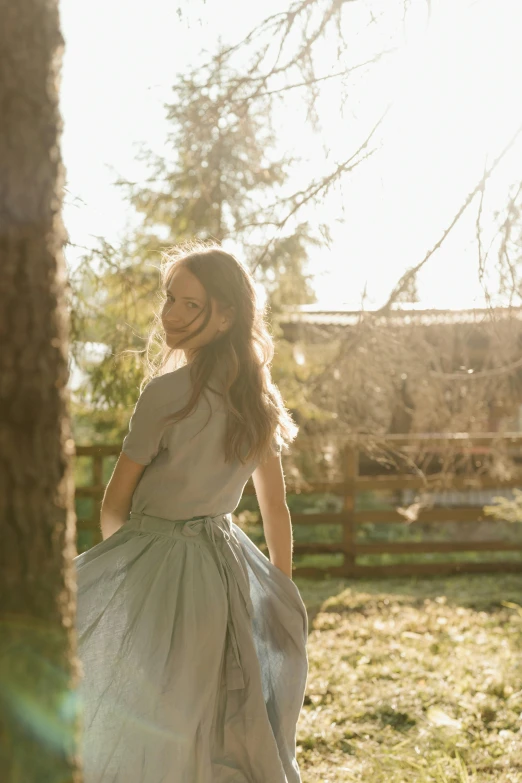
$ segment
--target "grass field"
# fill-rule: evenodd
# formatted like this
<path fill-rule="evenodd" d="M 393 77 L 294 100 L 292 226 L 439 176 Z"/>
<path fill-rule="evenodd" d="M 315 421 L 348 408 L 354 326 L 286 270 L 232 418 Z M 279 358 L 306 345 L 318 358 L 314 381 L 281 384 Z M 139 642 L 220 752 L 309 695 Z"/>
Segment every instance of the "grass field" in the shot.
<path fill-rule="evenodd" d="M 305 701 L 298 728 L 298 757 L 304 783 L 343 783 L 347 780 L 368 783 L 463 783 L 522 783 L 522 574 L 487 576 L 461 576 L 437 579 L 360 582 L 296 580 L 309 611 L 310 629 L 308 648 L 310 670 Z"/>

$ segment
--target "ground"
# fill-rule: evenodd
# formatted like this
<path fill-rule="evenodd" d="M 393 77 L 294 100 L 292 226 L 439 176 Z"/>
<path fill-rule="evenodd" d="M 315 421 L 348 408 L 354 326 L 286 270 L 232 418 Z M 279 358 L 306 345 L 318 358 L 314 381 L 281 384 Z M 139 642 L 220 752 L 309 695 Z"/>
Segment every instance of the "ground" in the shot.
<path fill-rule="evenodd" d="M 296 580 L 311 617 L 308 650 L 310 668 L 305 702 L 298 727 L 298 758 L 304 783 L 465 783 L 522 783 L 522 574 L 500 574 L 417 580 L 395 580 L 364 582 Z"/>

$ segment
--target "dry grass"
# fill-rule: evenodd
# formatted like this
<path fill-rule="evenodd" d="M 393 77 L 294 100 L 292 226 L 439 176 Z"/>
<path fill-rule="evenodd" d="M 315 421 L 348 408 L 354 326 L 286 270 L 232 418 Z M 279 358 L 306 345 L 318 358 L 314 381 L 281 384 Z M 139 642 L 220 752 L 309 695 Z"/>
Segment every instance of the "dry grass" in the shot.
<path fill-rule="evenodd" d="M 333 581 L 316 584 L 298 579 L 298 585 L 310 612 L 311 624 L 308 649 L 310 669 L 306 698 L 298 729 L 298 755 L 304 783 L 343 783 L 348 780 L 367 783 L 479 783 L 522 783 L 522 575 L 494 575 L 425 580 L 396 580 L 353 583 Z"/>

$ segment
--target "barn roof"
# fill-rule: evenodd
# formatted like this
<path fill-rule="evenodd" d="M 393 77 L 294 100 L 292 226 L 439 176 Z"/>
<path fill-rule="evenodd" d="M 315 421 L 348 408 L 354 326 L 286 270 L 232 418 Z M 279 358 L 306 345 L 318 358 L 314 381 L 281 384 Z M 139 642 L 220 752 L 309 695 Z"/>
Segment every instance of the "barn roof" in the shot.
<path fill-rule="evenodd" d="M 420 324 L 424 325 L 447 324 L 479 324 L 493 321 L 514 319 L 522 321 L 522 307 L 511 307 L 479 308 L 456 310 L 436 309 L 422 309 L 409 306 L 405 308 L 393 308 L 388 314 L 377 317 L 376 324 L 401 325 Z M 320 308 L 313 304 L 288 307 L 278 317 L 279 323 L 298 323 L 320 325 L 352 326 L 357 324 L 365 313 L 370 314 L 377 311 L 362 311 Z"/>

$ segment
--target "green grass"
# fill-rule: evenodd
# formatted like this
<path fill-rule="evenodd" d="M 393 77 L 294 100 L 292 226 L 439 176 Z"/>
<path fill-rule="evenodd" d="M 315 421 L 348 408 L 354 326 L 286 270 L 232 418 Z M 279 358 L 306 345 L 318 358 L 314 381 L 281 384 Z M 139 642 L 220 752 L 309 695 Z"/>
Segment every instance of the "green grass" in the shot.
<path fill-rule="evenodd" d="M 343 783 L 348 780 L 369 783 L 518 783 L 522 780 L 522 574 L 382 581 L 364 582 L 296 580 L 311 617 L 308 649 L 310 669 L 305 701 L 298 728 L 298 757 L 304 783 Z"/>

